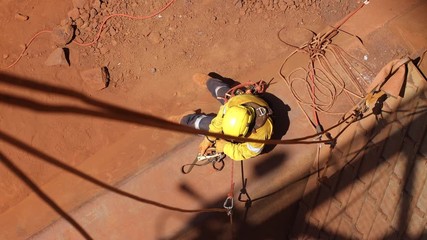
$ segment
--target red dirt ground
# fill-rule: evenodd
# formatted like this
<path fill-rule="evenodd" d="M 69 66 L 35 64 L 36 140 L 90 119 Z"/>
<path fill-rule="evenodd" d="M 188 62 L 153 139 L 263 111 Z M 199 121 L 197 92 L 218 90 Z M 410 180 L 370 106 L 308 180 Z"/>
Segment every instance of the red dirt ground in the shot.
<path fill-rule="evenodd" d="M 97 111 L 99 107 L 88 103 L 79 94 L 100 101 L 166 119 L 186 111 L 200 108 L 207 112 L 216 112 L 218 106 L 205 90 L 201 90 L 190 80 L 194 72 L 215 72 L 225 77 L 241 81 L 259 81 L 246 74 L 262 64 L 272 71 L 262 78 L 268 82 L 278 70 L 277 59 L 289 52 L 290 48 L 281 42 L 277 35 L 282 28 L 306 27 L 317 31 L 328 25 L 332 25 L 359 5 L 356 1 L 316 0 L 246 0 L 226 1 L 204 0 L 176 0 L 161 13 L 143 20 L 137 20 L 124 17 L 115 17 L 108 20 L 97 42 L 90 46 L 81 46 L 73 42 L 61 47 L 69 49 L 69 65 L 47 66 L 44 62 L 58 45 L 50 33 L 42 33 L 31 43 L 21 59 L 11 68 L 5 69 L 15 61 L 33 35 L 42 30 L 51 30 L 59 26 L 64 26 L 71 22 L 67 16 L 77 18 L 74 22 L 77 26 L 75 41 L 91 42 L 95 37 L 103 19 L 111 13 L 123 13 L 135 16 L 147 16 L 164 7 L 169 1 L 139 0 L 118 0 L 90 1 L 99 5 L 85 6 L 83 0 L 64 1 L 40 0 L 19 1 L 0 0 L 0 19 L 0 66 L 2 77 L 11 79 L 10 84 L 0 84 L 3 102 L 0 103 L 0 124 L 3 137 L 8 136 L 20 141 L 71 166 L 77 167 L 94 158 L 101 159 L 109 156 L 96 154 L 102 150 L 121 154 L 123 161 L 104 163 L 117 170 L 103 174 L 101 179 L 114 184 L 133 174 L 146 164 L 188 140 L 188 136 L 122 122 L 116 119 L 102 119 L 77 111 L 61 111 L 61 107 L 81 108 Z M 1 141 L 1 153 L 11 159 L 36 185 L 43 186 L 60 174 L 61 170 L 46 164 L 13 143 Z M 5 212 L 29 196 L 31 190 L 20 182 L 10 170 L 0 164 L 0 213 Z M 103 90 L 101 81 L 88 83 L 82 79 L 81 73 L 89 69 L 104 67 L 109 69 L 110 85 Z M 405 51 L 397 48 L 391 53 L 382 53 L 376 56 L 385 60 L 373 62 L 370 67 L 377 71 L 389 58 L 405 55 Z M 46 112 L 29 109 L 25 98 L 35 104 L 47 105 L 51 108 Z M 144 156 L 135 156 L 132 151 L 121 152 L 124 147 L 131 145 L 144 151 Z M 287 36 L 296 44 L 307 39 L 297 35 Z M 70 95 L 59 94 L 53 86 L 70 90 Z M 22 97 L 23 105 L 10 103 L 20 101 L 12 96 Z M 122 139 L 138 138 L 138 142 L 127 142 Z M 41 85 L 32 86 L 23 79 L 27 79 Z M 16 79 L 4 75 L 14 75 Z"/>
<path fill-rule="evenodd" d="M 133 20 L 122 17 L 113 18 L 105 24 L 107 30 L 93 46 L 82 47 L 72 43 L 66 46 L 69 50 L 70 66 L 44 66 L 44 62 L 56 46 L 49 33 L 40 36 L 31 44 L 21 60 L 5 72 L 44 83 L 68 88 L 100 100 L 164 118 L 192 109 L 201 108 L 205 111 L 216 111 L 216 105 L 204 91 L 195 91 L 195 85 L 190 81 L 194 72 L 216 72 L 226 77 L 237 79 L 239 75 L 255 66 L 275 59 L 287 49 L 275 35 L 282 27 L 318 23 L 322 20 L 318 5 L 305 1 L 299 6 L 281 1 L 273 5 L 268 1 L 233 1 L 220 2 L 207 0 L 203 1 L 184 1 L 175 2 L 161 14 L 146 20 Z M 76 167 L 102 148 L 114 142 L 131 129 L 130 125 L 109 121 L 103 121 L 83 116 L 72 116 L 61 114 L 35 114 L 31 111 L 18 109 L 14 107 L 2 105 L 1 118 L 2 129 L 15 137 L 55 156 Z M 56 27 L 67 17 L 67 13 L 73 9 L 73 1 L 18 1 L 1 1 L 0 29 L 3 36 L 0 42 L 2 68 L 6 67 L 18 57 L 23 45 L 38 31 Z M 137 15 L 149 15 L 164 6 L 169 1 L 115 1 L 109 0 L 107 12 Z M 26 161 L 20 167 L 38 183 L 42 185 L 57 174 L 57 170 L 41 166 L 40 162 L 21 152 L 11 149 L 4 149 L 6 155 Z M 2 199 L 0 203 L 0 210 L 4 210 L 28 195 L 28 191 L 17 182 L 12 174 L 2 169 Z M 79 73 L 83 70 L 107 66 L 111 75 L 111 85 L 103 90 L 95 90 L 84 85 Z M 13 92 L 47 104 L 67 103 L 69 99 L 49 93 L 41 93 L 2 85 L 2 90 Z M 16 12 L 29 17 L 26 22 L 15 18 Z M 88 41 L 92 41 L 97 31 L 86 31 Z M 342 15 L 349 7 L 343 6 L 337 10 Z M 311 19 L 305 24 L 301 19 Z M 157 152 L 156 148 L 152 148 L 151 152 Z M 73 104 L 82 104 L 73 100 Z M 111 29 L 116 33 L 112 36 Z"/>

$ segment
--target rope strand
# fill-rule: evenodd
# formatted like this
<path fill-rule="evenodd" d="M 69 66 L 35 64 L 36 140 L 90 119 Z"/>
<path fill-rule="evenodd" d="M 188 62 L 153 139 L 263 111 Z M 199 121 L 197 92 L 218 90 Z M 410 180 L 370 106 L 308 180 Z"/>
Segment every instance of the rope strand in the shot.
<path fill-rule="evenodd" d="M 124 17 L 136 20 L 143 20 L 151 18 L 159 14 L 164 11 L 169 7 L 170 7 L 175 0 L 171 0 L 164 6 L 162 8 L 151 14 L 146 16 L 136 16 L 125 14 L 112 14 L 108 16 L 105 18 L 100 26 L 100 28 L 93 41 L 88 43 L 84 43 L 78 42 L 75 38 L 72 42 L 80 46 L 89 46 L 95 44 L 99 39 L 103 28 L 106 22 L 110 19 L 114 17 Z M 33 41 L 42 34 L 45 33 L 52 33 L 52 30 L 44 30 L 37 32 L 28 42 L 18 57 L 13 63 L 8 66 L 4 68 L 5 70 L 11 68 L 17 64 L 21 59 L 24 55 L 24 54 Z"/>

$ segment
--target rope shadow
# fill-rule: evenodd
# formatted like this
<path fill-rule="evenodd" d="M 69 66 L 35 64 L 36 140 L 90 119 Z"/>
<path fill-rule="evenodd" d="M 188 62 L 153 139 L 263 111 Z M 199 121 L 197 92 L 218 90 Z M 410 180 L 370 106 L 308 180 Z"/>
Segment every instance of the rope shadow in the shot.
<path fill-rule="evenodd" d="M 69 97 L 75 100 L 81 101 L 91 106 L 96 107 L 97 110 L 92 110 L 65 104 L 59 105 L 48 104 L 28 98 L 18 96 L 4 92 L 0 92 L 0 101 L 14 106 L 35 111 L 53 113 L 79 114 L 129 123 L 180 132 L 196 134 L 201 134 L 205 133 L 204 131 L 193 129 L 189 127 L 177 124 L 151 115 L 133 111 L 117 105 L 111 104 L 96 100 L 76 91 L 66 88 L 56 86 L 44 83 L 37 83 L 37 82 L 0 73 L 0 84 L 4 84 L 34 91 L 39 92 L 62 96 Z"/>
<path fill-rule="evenodd" d="M 296 210 L 300 204 L 299 211 L 305 211 L 304 215 L 318 206 L 322 206 L 336 194 L 343 191 L 354 183 L 355 180 L 360 179 L 367 175 L 386 162 L 385 158 L 381 160 L 372 159 L 378 150 L 383 148 L 387 142 L 394 141 L 401 141 L 403 137 L 399 131 L 380 141 L 372 145 L 365 145 L 344 168 L 318 184 L 318 187 L 304 195 L 304 202 L 300 199 L 294 202 L 288 207 L 282 210 L 278 211 L 273 215 L 260 223 L 252 223 L 257 220 L 247 222 L 246 219 L 250 219 L 252 214 L 256 216 L 258 211 L 263 211 L 262 206 L 271 202 L 280 201 L 280 195 L 286 196 L 286 192 L 295 184 L 317 173 L 317 171 L 312 172 L 305 176 L 283 185 L 275 191 L 265 195 L 251 199 L 252 202 L 264 200 L 266 204 L 255 205 L 251 205 L 251 214 L 247 213 L 248 207 L 242 210 L 236 209 L 233 214 L 235 219 L 240 219 L 240 222 L 234 221 L 233 226 L 235 234 L 235 239 L 298 239 L 300 235 L 310 239 L 353 239 L 348 233 L 333 231 L 321 225 L 314 224 L 304 218 L 298 220 Z M 405 155 L 407 160 L 403 175 L 403 185 L 407 194 L 403 195 L 399 203 L 401 210 L 397 216 L 399 228 L 385 234 L 381 239 L 402 238 L 413 239 L 405 233 L 412 214 L 410 208 L 412 204 L 410 194 L 414 191 L 413 166 L 416 154 L 410 149 L 406 149 L 401 152 L 401 148 L 392 148 L 389 155 L 400 154 Z M 222 221 L 223 226 L 216 231 L 211 229 L 199 232 L 191 239 L 223 239 L 217 236 L 222 236 L 221 229 L 226 229 L 225 224 L 230 224 Z M 401 128 L 407 128 L 411 125 L 426 124 L 427 112 L 423 111 L 417 111 L 415 116 L 413 113 L 407 115 L 415 117 Z M 283 224 L 276 223 L 284 223 L 286 219 L 292 219 L 293 229 L 284 229 Z M 376 131 L 371 132 L 372 136 L 371 141 L 386 125 L 379 124 Z M 196 228 L 200 228 L 196 217 L 189 222 Z M 188 229 L 187 229 L 172 239 L 182 239 Z M 363 163 L 368 163 L 363 169 L 359 166 Z M 425 233 L 420 233 L 420 238 L 427 236 Z M 211 220 L 220 225 L 220 221 Z M 315 204 L 313 205 L 307 205 L 303 202 Z M 205 229 L 209 227 L 203 226 L 199 229 Z M 354 167 L 360 171 L 353 171 Z M 322 171 L 323 167 L 317 170 Z M 202 225 L 207 223 L 199 223 Z"/>
<path fill-rule="evenodd" d="M 87 181 L 104 189 L 124 197 L 143 203 L 168 210 L 186 213 L 207 212 L 225 212 L 225 209 L 221 208 L 197 209 L 193 210 L 180 208 L 171 206 L 147 199 L 138 196 L 119 189 L 101 181 L 70 166 L 47 154 L 42 152 L 19 140 L 0 130 L 0 139 L 36 157 L 45 162 L 68 172 Z M 44 200 L 50 206 L 68 221 L 80 231 L 84 237 L 87 233 L 72 219 L 62 210 L 58 208 L 58 205 L 46 196 L 44 196 L 42 191 L 33 183 L 28 183 L 32 181 L 27 177 L 18 169 L 12 165 L 2 154 L 1 156 L 8 168 L 12 170 L 21 180 L 31 187 L 32 190 Z"/>
<path fill-rule="evenodd" d="M 65 104 L 60 105 L 48 104 L 28 98 L 19 96 L 4 92 L 0 92 L 0 101 L 10 105 L 38 112 L 61 114 L 77 114 L 112 120 L 160 129 L 189 134 L 193 134 L 206 135 L 231 140 L 247 142 L 248 139 L 210 132 L 209 131 L 201 130 L 169 121 L 152 115 L 142 113 L 125 108 L 121 106 L 108 103 L 93 99 L 83 94 L 73 90 L 44 83 L 39 83 L 29 80 L 20 78 L 5 74 L 0 73 L 0 84 L 4 84 L 34 91 L 69 97 L 73 99 L 81 101 L 91 106 L 96 107 L 97 110 L 88 109 Z M 306 136 L 301 138 L 281 140 L 274 139 L 268 140 L 261 140 L 251 139 L 251 142 L 265 143 L 266 145 L 273 144 L 311 144 L 314 142 L 306 139 L 314 138 L 311 136 Z M 318 141 L 317 143 L 326 141 Z"/>
<path fill-rule="evenodd" d="M 311 210 L 313 210 L 316 206 L 320 206 L 340 192 L 345 190 L 349 186 L 356 180 L 361 178 L 378 168 L 381 164 L 385 164 L 387 160 L 382 158 L 379 158 L 378 164 L 367 164 L 363 169 L 355 167 L 360 165 L 364 162 L 371 162 L 376 159 L 368 159 L 364 156 L 376 156 L 376 151 L 386 144 L 386 142 L 395 141 L 401 141 L 403 137 L 400 132 L 397 132 L 380 142 L 373 144 L 373 146 L 369 147 L 364 146 L 364 154 L 358 154 L 351 162 L 351 164 L 346 164 L 344 168 L 321 183 L 318 188 L 315 189 L 304 197 L 308 203 L 315 201 L 316 203 Z M 406 195 L 402 195 L 400 203 L 402 210 L 401 209 L 398 222 L 400 227 L 393 232 L 383 236 L 382 239 L 389 239 L 394 237 L 397 235 L 400 237 L 408 237 L 402 235 L 406 229 L 410 218 L 409 214 L 411 201 Z M 412 166 L 414 163 L 414 158 L 415 154 L 407 149 L 405 149 L 402 153 L 400 148 L 394 148 L 388 155 L 401 154 L 406 155 L 408 161 L 405 166 L 403 175 L 404 177 L 402 185 L 410 195 L 413 190 L 413 184 L 414 180 L 411 176 Z M 423 113 L 403 127 L 404 128 L 417 121 L 424 122 L 427 117 L 427 113 Z M 316 238 L 325 234 L 325 229 L 321 227 L 317 229 L 311 237 Z M 296 232 L 294 232 L 296 238 L 298 234 L 307 234 L 306 228 Z M 317 227 L 306 221 L 307 228 L 315 228 Z M 339 213 L 343 213 L 346 210 L 344 209 Z M 338 213 L 334 218 L 338 217 Z M 331 237 L 334 235 L 328 235 Z"/>
<path fill-rule="evenodd" d="M 18 96 L 5 92 L 0 92 L 0 102 L 14 106 L 30 110 L 48 113 L 65 114 L 77 114 L 141 125 L 174 131 L 183 132 L 194 134 L 206 134 L 202 131 L 169 122 L 159 118 L 149 115 L 126 109 L 117 105 L 105 103 L 91 98 L 85 95 L 73 90 L 44 83 L 41 83 L 0 73 L 0 84 L 8 85 L 39 92 L 68 97 L 85 103 L 96 108 L 87 109 L 65 104 L 59 105 L 47 104 L 24 97 Z M 49 155 L 40 151 L 17 139 L 5 132 L 0 130 L 0 139 L 35 156 L 48 163 L 60 168 L 114 193 L 145 203 L 172 210 L 188 212 L 200 212 L 200 210 L 189 210 L 176 208 L 165 205 L 124 192 L 98 180 L 65 164 Z M 210 209 L 214 212 L 224 212 L 226 209 Z"/>
<path fill-rule="evenodd" d="M 173 236 L 166 239 L 173 240 L 188 239 L 188 233 L 193 240 L 206 240 L 229 239 L 289 239 L 287 230 L 290 230 L 294 220 L 295 210 L 297 209 L 296 202 L 287 207 L 277 212 L 262 223 L 256 224 L 250 222 L 246 222 L 246 217 L 249 215 L 248 208 L 243 209 L 239 208 L 233 208 L 233 222 L 231 225 L 229 220 L 223 216 L 200 213 L 187 222 L 187 226 Z M 287 191 L 304 181 L 312 175 L 318 174 L 313 172 L 292 181 L 265 195 L 254 198 L 253 201 L 258 201 L 267 200 L 272 198 L 279 199 L 286 195 Z M 206 201 L 202 196 L 189 186 L 183 183 L 182 190 L 192 197 Z M 210 205 L 217 205 L 223 203 L 223 199 L 219 198 L 205 204 Z M 340 239 L 351 239 L 339 235 Z M 255 207 L 261 207 L 265 204 L 261 203 L 260 204 Z M 285 227 L 286 223 L 290 226 Z"/>
<path fill-rule="evenodd" d="M 77 107 L 71 104 L 46 104 L 41 101 L 34 100 L 30 98 L 12 94 L 6 91 L 0 91 L 0 102 L 12 106 L 37 112 L 45 113 L 66 114 L 75 114 L 82 115 L 128 123 L 152 127 L 160 129 L 186 133 L 191 134 L 200 134 L 216 136 L 207 132 L 167 121 L 157 117 L 127 109 L 117 105 L 108 103 L 94 99 L 74 90 L 46 83 L 42 83 L 2 73 L 0 73 L 0 85 L 4 85 L 36 92 L 47 93 L 51 95 L 60 96 L 85 103 L 89 106 Z M 46 162 L 60 168 L 114 193 L 142 202 L 171 210 L 190 212 L 197 212 L 200 210 L 189 210 L 176 208 L 165 205 L 124 192 L 98 180 L 65 164 L 49 155 L 38 150 L 8 134 L 8 133 L 0 130 L 0 139 L 37 157 Z M 281 140 L 286 143 L 311 138 L 311 136 L 294 140 Z M 223 212 L 226 210 L 221 208 L 212 210 L 215 212 Z M 224 135 L 216 134 L 221 137 L 225 137 Z"/>
<path fill-rule="evenodd" d="M 97 179 L 70 166 L 47 154 L 42 152 L 19 140 L 15 138 L 0 130 L 0 139 L 32 155 L 49 164 L 64 170 L 87 181 L 92 183 L 98 186 L 122 196 L 141 202 L 155 206 L 163 208 L 174 211 L 185 212 L 199 212 L 199 210 L 190 210 L 178 208 L 173 207 L 166 205 L 134 195 L 122 190 L 116 188 Z M 216 212 L 219 209 L 215 209 Z M 221 213 L 223 210 L 221 208 Z"/>
<path fill-rule="evenodd" d="M 64 210 L 52 199 L 45 193 L 17 166 L 7 157 L 0 151 L 0 159 L 3 164 L 13 173 L 20 179 L 38 196 L 55 211 L 62 217 L 72 225 L 85 239 L 93 239 L 85 229 L 73 218 Z"/>

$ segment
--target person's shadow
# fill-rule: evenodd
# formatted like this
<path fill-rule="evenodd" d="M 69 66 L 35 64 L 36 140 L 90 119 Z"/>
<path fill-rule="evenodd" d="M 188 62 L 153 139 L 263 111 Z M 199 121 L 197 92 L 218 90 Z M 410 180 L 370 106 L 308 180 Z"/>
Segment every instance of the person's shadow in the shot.
<path fill-rule="evenodd" d="M 260 97 L 265 100 L 273 111 L 273 115 L 271 117 L 273 121 L 273 134 L 271 138 L 272 139 L 280 140 L 286 133 L 288 131 L 290 124 L 288 112 L 292 109 L 280 99 L 271 93 L 266 92 L 262 94 L 261 93 Z M 208 75 L 211 77 L 219 79 L 227 84 L 232 87 L 241 83 L 229 78 L 224 77 L 214 72 L 210 72 Z M 273 150 L 276 145 L 270 145 L 272 144 L 264 146 L 263 153 L 267 153 Z"/>
<path fill-rule="evenodd" d="M 260 96 L 268 103 L 270 107 L 273 111 L 273 115 L 271 117 L 273 121 L 273 134 L 271 139 L 280 140 L 287 132 L 289 128 L 290 122 L 288 112 L 292 109 L 280 99 L 274 95 L 270 93 L 266 92 Z M 273 150 L 276 145 L 269 144 L 264 147 L 263 153 L 267 153 Z"/>

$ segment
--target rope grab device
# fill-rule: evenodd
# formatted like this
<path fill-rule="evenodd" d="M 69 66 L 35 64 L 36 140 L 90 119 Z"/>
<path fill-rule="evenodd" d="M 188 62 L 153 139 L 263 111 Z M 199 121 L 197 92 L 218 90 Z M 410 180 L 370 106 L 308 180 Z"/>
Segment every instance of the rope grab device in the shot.
<path fill-rule="evenodd" d="M 195 165 L 196 166 L 202 166 L 207 165 L 211 163 L 213 168 L 218 171 L 221 171 L 224 167 L 225 164 L 223 160 L 226 156 L 224 153 L 220 152 L 221 153 L 216 152 L 215 148 L 212 147 L 207 150 L 207 154 L 204 155 L 198 154 L 192 163 L 183 165 L 181 169 L 181 170 L 183 174 L 187 174 L 191 172 Z"/>

